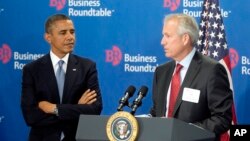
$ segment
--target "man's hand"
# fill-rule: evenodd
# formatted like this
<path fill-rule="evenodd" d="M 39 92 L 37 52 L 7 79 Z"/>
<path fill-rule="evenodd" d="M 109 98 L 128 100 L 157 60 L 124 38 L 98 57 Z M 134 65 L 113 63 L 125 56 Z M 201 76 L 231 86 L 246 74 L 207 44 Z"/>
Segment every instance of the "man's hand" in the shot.
<path fill-rule="evenodd" d="M 96 94 L 95 90 L 90 91 L 90 89 L 89 89 L 85 91 L 81 97 L 78 102 L 78 104 L 91 104 L 97 100 L 96 98 L 97 94 Z"/>
<path fill-rule="evenodd" d="M 40 103 L 39 101 L 38 107 L 43 111 L 46 113 L 48 113 L 53 114 L 54 112 L 55 107 L 56 109 L 56 104 L 53 104 L 47 101 L 41 101 Z"/>

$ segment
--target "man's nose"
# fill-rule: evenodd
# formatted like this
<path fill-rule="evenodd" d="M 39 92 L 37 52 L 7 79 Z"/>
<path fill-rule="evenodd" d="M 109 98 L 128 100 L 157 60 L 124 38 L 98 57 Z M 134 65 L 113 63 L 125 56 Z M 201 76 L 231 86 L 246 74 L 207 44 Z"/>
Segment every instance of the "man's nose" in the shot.
<path fill-rule="evenodd" d="M 74 34 L 68 33 L 67 36 L 67 40 L 73 40 L 75 38 Z"/>
<path fill-rule="evenodd" d="M 165 45 L 166 41 L 165 37 L 163 36 L 161 40 L 161 45 Z"/>

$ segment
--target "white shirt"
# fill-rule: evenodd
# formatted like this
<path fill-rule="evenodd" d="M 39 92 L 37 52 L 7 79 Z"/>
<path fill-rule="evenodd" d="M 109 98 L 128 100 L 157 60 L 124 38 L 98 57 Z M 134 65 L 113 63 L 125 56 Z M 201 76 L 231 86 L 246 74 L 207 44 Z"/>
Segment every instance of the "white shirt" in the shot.
<path fill-rule="evenodd" d="M 68 61 L 69 55 L 69 53 L 67 54 L 62 58 L 61 59 L 56 56 L 52 51 L 50 51 L 50 55 L 54 71 L 55 75 L 56 73 L 56 72 L 59 66 L 58 62 L 60 61 L 58 60 L 63 60 L 64 61 L 63 65 L 63 69 L 66 75 Z"/>
<path fill-rule="evenodd" d="M 194 47 L 193 49 L 184 59 L 179 62 L 176 62 L 177 65 L 178 63 L 182 65 L 183 66 L 181 70 L 180 71 L 181 83 L 181 85 L 185 77 L 190 64 L 195 53 L 196 49 Z M 170 83 L 167 94 L 167 98 L 166 111 L 165 115 L 167 118 L 168 114 L 168 110 L 170 97 L 171 85 L 171 81 Z M 172 75 L 174 75 L 175 69 L 173 73 Z"/>

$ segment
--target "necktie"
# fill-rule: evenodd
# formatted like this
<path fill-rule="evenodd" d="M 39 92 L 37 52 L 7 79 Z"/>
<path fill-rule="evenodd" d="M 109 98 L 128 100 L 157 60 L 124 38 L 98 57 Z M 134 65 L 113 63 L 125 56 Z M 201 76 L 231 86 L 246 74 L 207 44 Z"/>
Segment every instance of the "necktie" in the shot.
<path fill-rule="evenodd" d="M 63 68 L 63 65 L 64 61 L 63 60 L 59 60 L 58 62 L 58 66 L 59 66 L 56 73 L 56 77 L 58 88 L 60 98 L 60 102 L 62 102 L 63 92 L 64 85 L 65 75 Z"/>
<path fill-rule="evenodd" d="M 169 104 L 168 113 L 168 117 L 173 117 L 173 112 L 177 97 L 178 97 L 178 95 L 181 83 L 180 72 L 180 71 L 182 67 L 182 65 L 178 64 L 177 64 L 175 72 L 172 78 L 171 85 L 170 97 Z"/>

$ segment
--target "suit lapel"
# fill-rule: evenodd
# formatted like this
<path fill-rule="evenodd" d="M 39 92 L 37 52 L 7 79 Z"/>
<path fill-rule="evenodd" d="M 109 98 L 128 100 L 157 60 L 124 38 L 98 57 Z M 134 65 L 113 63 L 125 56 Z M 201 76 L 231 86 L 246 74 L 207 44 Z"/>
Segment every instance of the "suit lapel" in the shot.
<path fill-rule="evenodd" d="M 177 109 L 178 109 L 182 102 L 183 89 L 186 87 L 190 87 L 193 81 L 198 73 L 200 69 L 200 63 L 202 62 L 201 60 L 201 56 L 199 56 L 199 52 L 198 54 L 197 50 L 191 62 L 187 72 L 180 89 L 177 100 L 173 113 L 173 116 L 175 116 Z"/>
<path fill-rule="evenodd" d="M 62 103 L 63 102 L 64 104 L 67 100 L 68 98 L 69 100 L 70 92 L 70 91 L 72 87 L 73 86 L 79 70 L 77 66 L 77 62 L 78 62 L 76 58 L 72 55 L 70 54 L 68 62 L 67 70 L 65 78 L 64 90 Z"/>
<path fill-rule="evenodd" d="M 171 62 L 162 69 L 162 71 L 160 71 L 158 76 L 157 76 L 159 80 L 162 80 L 158 82 L 159 88 L 158 87 L 159 91 L 160 92 L 156 92 L 161 94 L 158 95 L 162 95 L 158 98 L 165 100 L 158 100 L 159 102 L 159 106 L 162 107 L 160 112 L 162 113 L 160 115 L 164 116 L 166 111 L 166 105 L 167 95 L 169 87 L 168 87 L 170 84 L 172 77 L 173 72 L 175 67 L 175 61 L 173 61 Z"/>
<path fill-rule="evenodd" d="M 58 90 L 56 78 L 55 76 L 53 67 L 49 54 L 47 54 L 41 62 L 41 65 L 39 66 L 40 68 L 39 70 L 41 77 L 42 78 L 46 80 L 43 82 L 47 83 L 48 87 L 49 90 L 52 95 L 53 99 L 55 99 L 57 103 L 60 103 L 59 91 Z"/>

